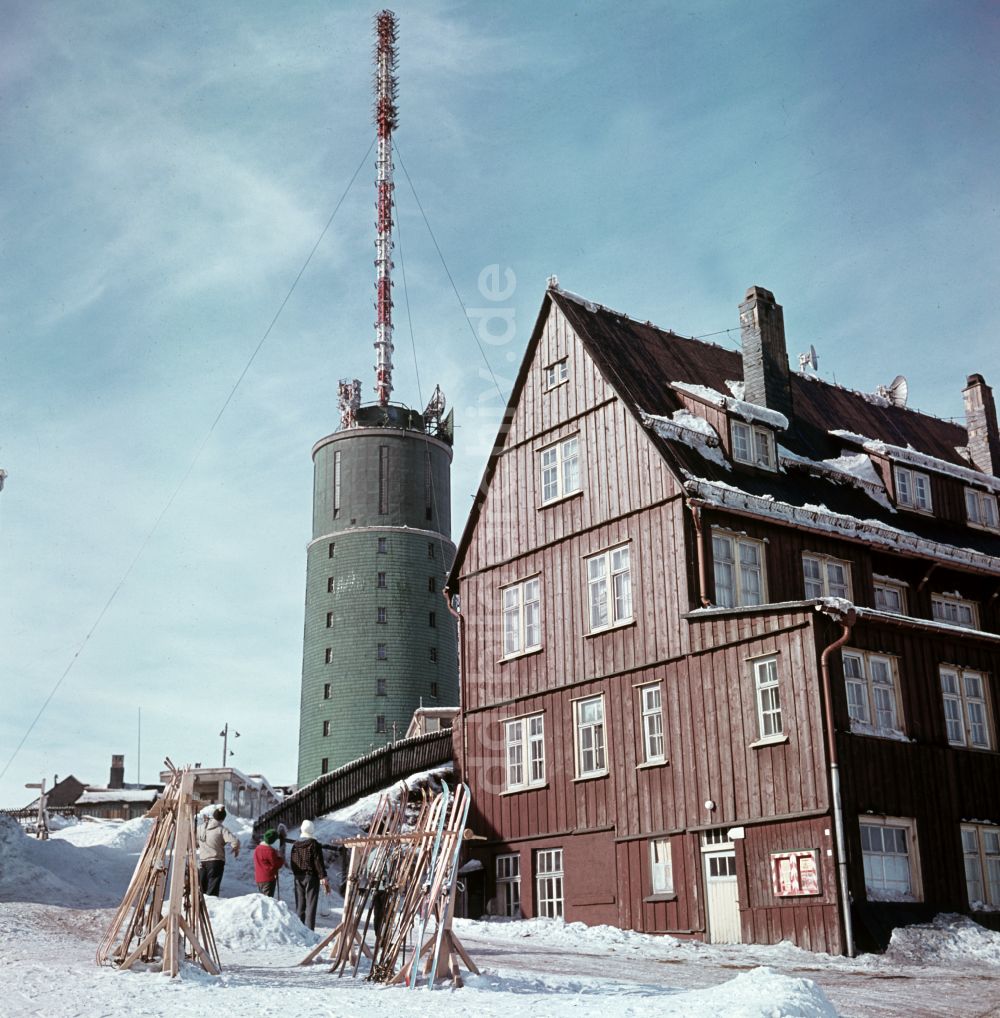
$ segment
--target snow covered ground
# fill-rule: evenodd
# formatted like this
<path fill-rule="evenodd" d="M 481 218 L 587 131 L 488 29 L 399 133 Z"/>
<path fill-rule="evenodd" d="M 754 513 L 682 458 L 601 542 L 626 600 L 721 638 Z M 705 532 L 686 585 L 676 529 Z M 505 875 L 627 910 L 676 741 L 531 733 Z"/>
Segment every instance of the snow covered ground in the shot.
<path fill-rule="evenodd" d="M 247 825 L 226 821 L 247 845 L 238 860 L 227 862 L 222 898 L 209 904 L 224 971 L 218 978 L 189 965 L 175 981 L 154 973 L 97 968 L 93 954 L 127 883 L 153 821 L 77 824 L 58 831 L 49 842 L 36 842 L 0 816 L 0 1016 L 44 1015 L 53 1018 L 106 1018 L 313 1015 L 326 1017 L 405 1018 L 429 1013 L 504 1018 L 525 1010 L 535 1018 L 565 1018 L 598 1011 L 605 1018 L 632 1016 L 682 1016 L 686 1018 L 828 1018 L 832 1016 L 1000 1016 L 1000 937 L 958 917 L 940 917 L 935 923 L 898 931 L 887 954 L 850 960 L 806 953 L 789 945 L 722 947 L 552 921 L 456 920 L 456 931 L 482 971 L 461 990 L 387 987 L 329 973 L 326 965 L 297 966 L 304 955 L 338 921 L 340 900 L 334 895 L 321 900 L 320 929 L 312 934 L 292 914 L 290 881 L 284 876 L 275 902 L 254 892 Z M 316 823 L 321 840 L 353 834 L 371 813 L 377 797 Z"/>

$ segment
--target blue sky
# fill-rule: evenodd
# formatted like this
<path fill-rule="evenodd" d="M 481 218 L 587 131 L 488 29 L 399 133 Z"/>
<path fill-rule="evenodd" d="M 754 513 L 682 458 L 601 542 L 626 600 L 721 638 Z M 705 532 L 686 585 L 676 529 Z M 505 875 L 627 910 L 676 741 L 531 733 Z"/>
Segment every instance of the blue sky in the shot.
<path fill-rule="evenodd" d="M 141 778 L 152 780 L 166 754 L 178 762 L 219 762 L 224 722 L 242 731 L 232 763 L 286 782 L 295 776 L 306 543 L 310 536 L 312 443 L 335 428 L 338 378 L 372 379 L 373 156 L 369 160 L 217 426 L 212 425 L 371 142 L 371 18 L 376 6 L 353 3 L 0 2 L 0 466 L 10 473 L 0 504 L 0 770 L 68 665 L 75 663 L 0 784 L 0 806 L 27 802 L 24 783 L 55 774 L 105 781 L 112 752 L 125 752 L 128 779 L 136 779 L 138 709 L 142 710 Z M 642 3 L 428 3 L 397 3 L 401 26 L 399 150 L 466 307 L 498 309 L 504 317 L 465 319 L 397 163 L 396 398 L 421 407 L 439 381 L 457 413 L 453 500 L 457 539 L 503 409 L 490 370 L 506 396 L 549 277 L 597 301 L 692 336 L 733 328 L 745 288 L 760 283 L 784 305 L 790 356 L 817 346 L 820 376 L 866 392 L 906 373 L 913 407 L 961 418 L 964 378 L 976 370 L 1000 386 L 1000 139 L 998 135 L 1000 8 L 990 3 Z M 513 293 L 493 305 L 479 294 L 480 272 L 492 264 L 513 272 Z M 416 377 L 402 281 L 404 266 L 419 372 Z M 132 562 L 136 563 L 88 641 L 87 635 Z M 489 333 L 487 371 L 471 332 Z"/>

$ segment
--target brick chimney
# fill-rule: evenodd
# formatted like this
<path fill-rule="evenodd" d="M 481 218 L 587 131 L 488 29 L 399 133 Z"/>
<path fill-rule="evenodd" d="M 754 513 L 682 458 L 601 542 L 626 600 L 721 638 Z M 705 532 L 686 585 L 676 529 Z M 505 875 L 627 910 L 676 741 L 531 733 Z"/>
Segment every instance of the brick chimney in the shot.
<path fill-rule="evenodd" d="M 963 395 L 966 415 L 967 445 L 972 462 L 979 470 L 995 476 L 1000 475 L 1000 433 L 992 390 L 980 374 L 973 374 L 968 376 Z"/>
<path fill-rule="evenodd" d="M 771 292 L 759 286 L 753 286 L 747 291 L 745 300 L 739 307 L 744 375 L 744 400 L 778 411 L 791 420 L 792 401 L 788 360 L 785 338 L 782 307 L 776 303 Z"/>
<path fill-rule="evenodd" d="M 124 763 L 124 755 L 112 755 L 109 781 L 108 785 L 109 789 L 122 789 L 124 786 L 125 768 Z"/>

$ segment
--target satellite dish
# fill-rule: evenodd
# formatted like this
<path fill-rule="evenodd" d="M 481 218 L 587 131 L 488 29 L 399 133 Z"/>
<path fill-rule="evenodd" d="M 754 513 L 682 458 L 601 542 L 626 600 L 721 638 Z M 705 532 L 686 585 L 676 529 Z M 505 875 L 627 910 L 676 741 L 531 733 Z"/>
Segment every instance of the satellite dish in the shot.
<path fill-rule="evenodd" d="M 817 371 L 818 360 L 814 345 L 810 344 L 809 353 L 804 353 L 799 355 L 799 365 L 800 371 L 805 371 L 807 367 L 811 368 L 813 371 Z"/>

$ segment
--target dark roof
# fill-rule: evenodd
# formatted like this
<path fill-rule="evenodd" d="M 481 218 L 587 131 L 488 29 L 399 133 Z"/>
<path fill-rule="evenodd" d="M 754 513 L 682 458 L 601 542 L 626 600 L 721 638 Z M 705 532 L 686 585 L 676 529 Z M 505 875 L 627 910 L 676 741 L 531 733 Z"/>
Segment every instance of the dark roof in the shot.
<path fill-rule="evenodd" d="M 741 352 L 657 328 L 555 288 L 548 289 L 508 404 L 511 408 L 518 403 L 551 303 L 557 304 L 606 379 L 641 421 L 643 412 L 668 418 L 685 404 L 670 383 L 679 382 L 702 386 L 729 396 L 729 382 L 744 379 Z M 970 469 L 969 463 L 956 450 L 968 443 L 965 427 L 913 410 L 886 404 L 884 400 L 837 386 L 810 375 L 790 374 L 793 412 L 788 429 L 778 435 L 779 444 L 805 459 L 817 461 L 859 451 L 857 447 L 829 433 L 837 429 L 895 446 L 913 449 L 957 467 Z M 1000 557 L 1000 537 L 913 513 L 895 513 L 877 503 L 856 485 L 839 482 L 798 468 L 775 474 L 749 469 L 728 469 L 681 442 L 661 438 L 651 428 L 647 432 L 682 481 L 689 477 L 725 483 L 753 495 L 762 495 L 800 508 L 819 504 L 834 512 L 860 520 L 876 520 L 935 543 L 950 545 Z M 500 453 L 492 453 L 457 551 L 453 574 L 459 570 Z M 500 450 L 512 415 L 506 414 L 494 449 Z"/>

